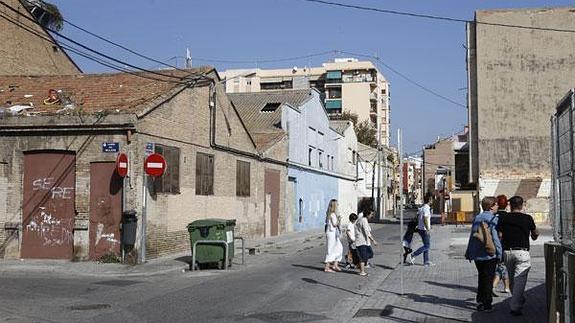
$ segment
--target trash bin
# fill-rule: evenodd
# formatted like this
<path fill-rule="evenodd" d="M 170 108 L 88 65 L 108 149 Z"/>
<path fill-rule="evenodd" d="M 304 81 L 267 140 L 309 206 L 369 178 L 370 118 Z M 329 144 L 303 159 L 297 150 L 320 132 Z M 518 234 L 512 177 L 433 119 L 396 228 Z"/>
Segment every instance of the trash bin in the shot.
<path fill-rule="evenodd" d="M 123 212 L 122 221 L 121 242 L 124 247 L 133 247 L 136 241 L 137 227 L 137 219 L 136 214 L 138 213 L 134 210 L 127 210 Z"/>
<path fill-rule="evenodd" d="M 231 261 L 234 256 L 234 232 L 236 220 L 214 219 L 205 219 L 203 220 L 198 220 L 188 224 L 187 228 L 190 235 L 190 240 L 192 251 L 195 242 L 201 240 L 210 240 L 225 241 L 228 246 L 228 263 L 231 267 Z M 223 244 L 200 244 L 196 245 L 196 254 L 195 258 L 198 265 L 203 265 L 216 264 L 222 270 L 224 265 L 225 250 Z"/>

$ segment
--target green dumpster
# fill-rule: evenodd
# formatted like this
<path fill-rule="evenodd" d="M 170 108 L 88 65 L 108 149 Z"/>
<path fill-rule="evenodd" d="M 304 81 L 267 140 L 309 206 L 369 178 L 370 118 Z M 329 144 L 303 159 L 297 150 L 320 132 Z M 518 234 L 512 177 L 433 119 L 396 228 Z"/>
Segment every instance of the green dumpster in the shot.
<path fill-rule="evenodd" d="M 228 263 L 231 267 L 231 261 L 234 256 L 234 231 L 236 220 L 216 219 L 204 219 L 191 222 L 187 227 L 190 237 L 191 248 L 193 253 L 194 242 L 202 240 L 210 240 L 223 241 L 228 244 Z M 224 265 L 225 250 L 223 244 L 198 243 L 196 246 L 196 253 L 195 258 L 197 264 L 207 266 L 211 264 L 216 264 L 219 268 L 223 269 Z"/>

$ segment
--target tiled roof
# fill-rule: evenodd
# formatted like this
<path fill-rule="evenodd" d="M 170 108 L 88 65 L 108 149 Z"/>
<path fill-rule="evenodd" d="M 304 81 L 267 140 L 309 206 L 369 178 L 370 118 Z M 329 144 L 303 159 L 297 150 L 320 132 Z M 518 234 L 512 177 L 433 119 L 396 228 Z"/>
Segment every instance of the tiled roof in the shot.
<path fill-rule="evenodd" d="M 233 103 L 256 144 L 257 150 L 265 149 L 272 145 L 287 134 L 281 128 L 281 109 L 278 107 L 274 112 L 263 112 L 261 111 L 268 103 L 281 105 L 288 104 L 296 109 L 308 100 L 312 96 L 311 89 L 304 89 L 302 90 L 291 90 L 271 91 L 251 93 L 238 93 L 228 94 L 228 96 Z"/>
<path fill-rule="evenodd" d="M 0 106 L 8 108 L 20 105 L 34 107 L 25 112 L 46 114 L 55 113 L 66 106 L 66 97 L 68 97 L 75 110 L 80 110 L 86 113 L 91 113 L 109 110 L 120 113 L 124 113 L 136 111 L 147 103 L 167 93 L 182 85 L 174 82 L 175 78 L 159 76 L 148 73 L 136 73 L 141 76 L 124 73 L 116 73 L 114 74 L 91 74 L 48 76 L 0 76 Z M 205 67 L 196 69 L 190 69 L 188 74 L 178 71 L 161 71 L 165 75 L 175 75 L 181 77 L 188 76 L 192 77 L 203 73 L 207 73 L 213 69 Z M 57 96 L 61 99 L 53 104 L 50 98 L 50 90 L 61 91 Z M 149 79 L 140 76 L 152 77 L 160 80 Z M 173 82 L 166 82 L 161 80 L 168 80 Z"/>
<path fill-rule="evenodd" d="M 262 112 L 261 110 L 269 103 L 273 103 L 288 104 L 296 109 L 309 99 L 312 96 L 310 88 L 302 90 L 289 90 L 243 93 L 227 94 L 237 109 L 243 121 L 250 132 L 266 132 L 272 130 L 276 130 L 280 128 L 278 125 L 281 121 L 281 109 L 277 109 L 273 112 Z"/>
<path fill-rule="evenodd" d="M 331 128 L 337 132 L 339 134 L 343 136 L 346 129 L 352 125 L 352 122 L 347 120 L 330 120 L 329 123 Z"/>

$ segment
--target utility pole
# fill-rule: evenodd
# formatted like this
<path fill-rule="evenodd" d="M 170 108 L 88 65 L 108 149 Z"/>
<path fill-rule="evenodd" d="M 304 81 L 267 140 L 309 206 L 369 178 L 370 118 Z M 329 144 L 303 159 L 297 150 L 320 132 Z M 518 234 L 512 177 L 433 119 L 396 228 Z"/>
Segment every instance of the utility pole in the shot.
<path fill-rule="evenodd" d="M 399 160 L 400 170 L 399 193 L 400 198 L 399 200 L 400 222 L 400 250 L 402 250 L 402 243 L 404 231 L 403 206 L 403 178 L 404 172 L 402 162 L 402 146 L 401 129 L 398 129 L 397 134 L 397 141 Z M 403 280 L 403 262 L 402 253 L 400 253 L 400 262 L 402 265 L 400 265 L 400 287 L 402 296 L 404 292 Z"/>

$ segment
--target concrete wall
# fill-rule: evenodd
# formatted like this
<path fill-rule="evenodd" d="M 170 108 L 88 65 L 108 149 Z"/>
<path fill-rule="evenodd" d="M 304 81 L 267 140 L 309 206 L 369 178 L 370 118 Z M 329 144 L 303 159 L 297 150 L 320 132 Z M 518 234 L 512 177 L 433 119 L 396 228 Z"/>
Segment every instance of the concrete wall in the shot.
<path fill-rule="evenodd" d="M 12 23 L 4 19 L 0 19 L 0 34 L 2 37 L 0 44 L 0 75 L 44 75 L 75 74 L 80 73 L 79 69 L 61 49 L 61 48 L 45 39 L 52 39 L 50 35 L 40 26 L 5 7 L 1 5 L 0 12 L 3 16 L 7 16 L 42 36 L 41 38 L 27 31 L 20 26 Z M 23 15 L 32 18 L 28 11 L 21 5 L 19 0 L 8 0 L 4 3 L 16 9 Z"/>
<path fill-rule="evenodd" d="M 424 149 L 424 172 L 423 185 L 424 195 L 430 193 L 434 194 L 435 186 L 435 173 L 438 167 L 442 166 L 452 170 L 452 174 L 454 174 L 455 157 L 453 149 L 453 142 L 449 139 L 443 139 Z"/>
<path fill-rule="evenodd" d="M 470 125 L 477 127 L 471 134 L 476 136 L 477 147 L 471 158 L 478 162 L 478 174 L 480 197 L 506 191 L 513 195 L 522 193 L 527 200 L 528 212 L 537 213 L 544 218 L 548 210 L 549 190 L 544 188 L 550 179 L 550 126 L 549 119 L 558 101 L 575 83 L 575 33 L 541 31 L 483 25 L 476 25 L 475 30 L 475 66 L 470 70 L 471 86 L 476 80 L 477 84 L 475 91 L 477 102 L 476 106 L 471 106 Z M 476 15 L 476 21 L 562 29 L 575 29 L 575 14 L 572 8 L 478 11 Z M 517 188 L 507 189 L 511 185 Z M 535 182 L 540 183 L 534 188 Z"/>
<path fill-rule="evenodd" d="M 354 113 L 358 115 L 358 122 L 370 119 L 370 83 L 343 83 L 342 86 L 342 111 L 349 111 Z"/>

